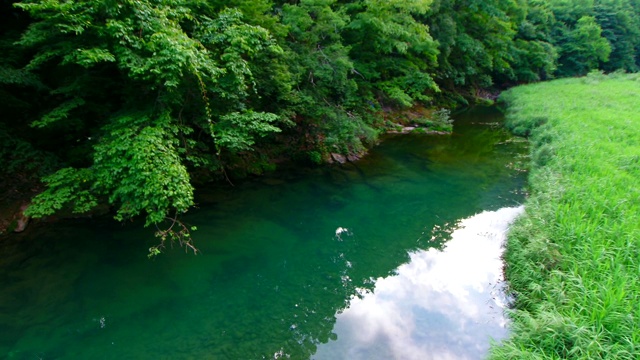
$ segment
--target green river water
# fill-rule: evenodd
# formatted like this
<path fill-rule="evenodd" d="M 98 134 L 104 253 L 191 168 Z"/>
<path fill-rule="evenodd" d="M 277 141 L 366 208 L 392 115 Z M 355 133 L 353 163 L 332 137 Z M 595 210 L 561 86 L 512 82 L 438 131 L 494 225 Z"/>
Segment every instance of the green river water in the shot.
<path fill-rule="evenodd" d="M 0 355 L 7 359 L 476 359 L 484 357 L 492 338 L 498 340 L 507 334 L 502 308 L 504 301 L 500 291 L 500 241 L 509 221 L 521 210 L 526 174 L 520 169 L 527 147 L 501 128 L 502 116 L 491 108 L 479 108 L 456 115 L 453 135 L 390 135 L 358 163 L 277 172 L 257 179 L 207 189 L 198 195 L 199 206 L 183 219 L 198 228 L 193 237 L 201 253 L 195 256 L 176 247 L 149 261 L 146 250 L 155 243 L 151 231 L 135 224 L 121 225 L 106 219 L 71 221 L 44 226 L 35 224 L 25 232 L 0 241 Z"/>

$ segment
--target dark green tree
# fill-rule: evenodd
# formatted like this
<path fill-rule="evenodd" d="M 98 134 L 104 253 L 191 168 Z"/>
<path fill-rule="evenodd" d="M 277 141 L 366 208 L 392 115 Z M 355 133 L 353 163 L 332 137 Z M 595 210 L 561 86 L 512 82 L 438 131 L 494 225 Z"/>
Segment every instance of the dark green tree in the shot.
<path fill-rule="evenodd" d="M 569 1 L 565 0 L 550 0 L 550 4 L 556 20 L 551 30 L 552 42 L 556 47 L 559 55 L 558 76 L 569 76 L 584 75 L 593 69 L 597 69 L 599 64 L 608 61 L 611 51 L 611 47 L 607 39 L 602 36 L 602 29 L 595 19 L 594 2 L 590 0 Z"/>
<path fill-rule="evenodd" d="M 432 99 L 430 95 L 439 90 L 433 78 L 437 63 L 437 44 L 430 35 L 428 26 L 416 18 L 429 10 L 429 3 L 422 1 L 402 1 L 360 0 L 345 5 L 347 12 L 351 17 L 351 21 L 345 30 L 344 36 L 345 42 L 350 48 L 350 56 L 353 60 L 360 96 L 373 103 L 378 103 L 384 106 L 411 107 L 417 102 L 426 102 Z"/>
<path fill-rule="evenodd" d="M 611 51 L 608 62 L 601 63 L 601 68 L 606 71 L 614 71 L 620 69 L 628 71 L 637 71 L 639 67 L 637 54 L 640 49 L 640 13 L 638 8 L 634 9 L 630 1 L 626 0 L 596 0 L 594 7 L 595 18 L 602 29 L 602 36 L 607 39 L 611 47 Z"/>
<path fill-rule="evenodd" d="M 548 41 L 544 8 L 534 1 L 531 5 L 523 1 L 476 1 L 436 0 L 424 20 L 429 25 L 432 34 L 439 44 L 440 53 L 438 58 L 437 81 L 441 88 L 449 94 L 465 93 L 473 97 L 476 90 L 492 87 L 500 87 L 517 82 L 535 81 L 549 77 L 555 66 L 556 55 L 553 46 Z"/>
<path fill-rule="evenodd" d="M 85 212 L 103 200 L 115 206 L 120 221 L 144 213 L 147 225 L 158 224 L 187 210 L 193 203 L 193 190 L 188 169 L 201 167 L 213 171 L 224 170 L 226 155 L 250 151 L 256 139 L 281 130 L 276 125 L 281 116 L 252 107 L 252 101 L 259 98 L 253 62 L 265 63 L 279 57 L 281 50 L 266 29 L 244 22 L 242 13 L 236 9 L 202 11 L 204 6 L 196 12 L 190 7 L 203 5 L 197 2 L 148 0 L 120 2 L 96 0 L 64 2 L 25 1 L 15 5 L 28 12 L 34 20 L 18 42 L 21 47 L 32 50 L 33 55 L 23 71 L 42 82 L 49 90 L 44 100 L 51 106 L 30 123 L 35 128 L 60 128 L 74 144 L 64 143 L 65 148 L 81 148 L 83 156 L 79 159 L 66 158 L 69 165 L 45 179 L 48 189 L 34 199 L 28 213 L 34 216 L 48 215 L 67 206 L 76 212 Z"/>
<path fill-rule="evenodd" d="M 355 71 L 353 62 L 349 55 L 349 48 L 343 44 L 342 34 L 350 19 L 348 15 L 332 0 L 304 0 L 295 5 L 285 4 L 282 8 L 282 22 L 288 29 L 286 46 L 289 50 L 290 67 L 295 84 L 290 95 L 288 108 L 295 113 L 298 132 L 297 136 L 302 143 L 301 148 L 309 151 L 308 155 L 315 161 L 319 160 L 319 154 L 328 152 L 351 153 L 361 151 L 364 147 L 362 141 L 372 140 L 375 136 L 375 131 L 363 120 L 363 116 L 358 113 L 360 102 L 357 93 L 358 86 L 354 79 Z"/>
<path fill-rule="evenodd" d="M 522 5 L 525 15 L 517 24 L 517 31 L 514 41 L 514 52 L 512 68 L 515 80 L 519 83 L 526 82 L 534 82 L 551 78 L 557 67 L 557 51 L 552 41 L 550 32 L 555 23 L 555 19 L 548 3 L 542 0 L 531 0 Z"/>

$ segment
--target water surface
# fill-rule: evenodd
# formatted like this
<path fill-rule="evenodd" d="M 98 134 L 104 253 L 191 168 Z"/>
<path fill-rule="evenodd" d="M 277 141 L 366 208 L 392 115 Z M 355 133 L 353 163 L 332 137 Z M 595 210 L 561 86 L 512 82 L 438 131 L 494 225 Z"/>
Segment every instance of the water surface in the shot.
<path fill-rule="evenodd" d="M 435 248 L 410 252 L 410 262 L 400 266 L 392 276 L 377 279 L 373 291 L 364 291 L 353 298 L 348 308 L 338 315 L 334 330 L 338 340 L 319 347 L 314 359 L 457 359 L 478 359 L 487 353 L 490 344 L 488 339 L 500 340 L 507 335 L 506 321 L 503 310 L 508 302 L 503 289 L 502 264 L 501 258 L 505 236 L 509 225 L 525 208 L 521 206 L 503 208 L 497 211 L 481 213 L 460 221 L 441 251 Z"/>
<path fill-rule="evenodd" d="M 491 108 L 458 114 L 453 135 L 390 135 L 359 163 L 278 172 L 263 178 L 209 188 L 198 195 L 200 206 L 184 219 L 199 229 L 194 237 L 201 254 L 194 257 L 177 248 L 149 261 L 146 250 L 155 243 L 150 231 L 135 224 L 122 225 L 102 220 L 63 223 L 47 227 L 32 227 L 28 232 L 0 243 L 0 353 L 9 359 L 172 359 L 351 358 L 359 353 L 368 358 L 389 358 L 392 342 L 379 342 L 369 350 L 348 328 L 367 328 L 371 313 L 388 316 L 391 309 L 410 318 L 406 324 L 378 322 L 376 326 L 419 341 L 444 354 L 459 344 L 437 330 L 451 312 L 458 313 L 464 327 L 466 306 L 434 297 L 426 311 L 413 311 L 405 300 L 393 300 L 393 295 L 403 292 L 410 298 L 436 293 L 424 290 L 446 281 L 442 272 L 429 272 L 429 257 L 445 247 L 460 220 L 482 212 L 519 205 L 526 175 L 517 166 L 526 149 L 523 143 L 515 140 L 500 127 L 501 117 Z M 478 274 L 464 262 L 452 255 L 440 263 L 463 279 L 472 279 Z M 473 341 L 487 345 L 490 336 L 499 337 L 503 334 L 478 330 Z M 475 299 L 474 312 L 485 312 L 499 324 L 505 321 Z M 374 295 L 388 298 L 381 308 L 366 308 Z M 459 254 L 483 256 L 474 246 Z M 414 272 L 413 280 L 394 280 Z M 418 284 L 407 288 L 406 281 Z"/>

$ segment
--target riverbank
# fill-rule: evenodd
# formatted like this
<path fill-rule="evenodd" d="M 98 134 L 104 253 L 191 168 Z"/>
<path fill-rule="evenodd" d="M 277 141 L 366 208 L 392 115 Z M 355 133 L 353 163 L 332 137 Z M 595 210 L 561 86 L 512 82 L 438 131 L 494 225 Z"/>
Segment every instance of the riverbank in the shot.
<path fill-rule="evenodd" d="M 377 117 L 381 119 L 375 139 L 366 147 L 355 149 L 342 149 L 347 152 L 340 153 L 338 149 L 321 149 L 309 148 L 302 136 L 297 140 L 292 133 L 288 139 L 281 139 L 281 145 L 286 144 L 280 151 L 271 152 L 266 149 L 257 152 L 256 157 L 247 156 L 244 160 L 237 157 L 238 163 L 228 163 L 224 173 L 201 175 L 193 168 L 190 174 L 196 188 L 203 188 L 217 182 L 240 181 L 251 176 L 261 176 L 268 172 L 273 172 L 280 168 L 316 166 L 324 166 L 336 163 L 357 162 L 379 143 L 379 136 L 386 134 L 401 134 L 416 133 L 442 135 L 450 135 L 453 130 L 453 120 L 450 116 L 450 110 L 436 107 L 428 108 L 421 106 L 415 106 L 409 109 L 399 110 L 390 108 L 377 113 Z M 53 154 L 34 149 L 24 140 L 12 137 L 0 127 L 0 159 L 8 164 L 6 173 L 0 175 L 0 240 L 16 232 L 24 232 L 31 219 L 23 213 L 31 203 L 34 197 L 43 192 L 46 187 L 41 178 L 50 175 L 63 166 Z M 61 219 L 106 215 L 110 210 L 110 204 L 104 199 L 95 209 L 82 213 L 75 213 L 69 205 L 60 209 L 52 216 L 36 217 L 35 221 L 55 222 Z M 313 143 L 321 143 L 317 138 Z"/>
<path fill-rule="evenodd" d="M 640 75 L 613 74 L 609 76 L 595 73 L 583 78 L 566 79 L 514 88 L 502 95 L 501 100 L 507 104 L 507 121 L 514 132 L 531 137 L 530 197 L 526 204 L 526 214 L 513 225 L 506 245 L 505 272 L 510 290 L 515 296 L 511 339 L 492 348 L 491 359 L 557 358 L 572 359 L 640 359 L 640 281 L 638 274 L 640 263 L 640 141 Z"/>

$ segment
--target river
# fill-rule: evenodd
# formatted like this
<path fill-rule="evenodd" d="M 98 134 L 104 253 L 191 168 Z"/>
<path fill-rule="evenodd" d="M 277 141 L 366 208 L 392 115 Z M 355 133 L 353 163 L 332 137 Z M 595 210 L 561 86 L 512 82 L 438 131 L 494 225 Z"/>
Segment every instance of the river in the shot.
<path fill-rule="evenodd" d="M 479 359 L 485 355 L 491 339 L 499 340 L 507 334 L 500 280 L 500 245 L 508 223 L 522 210 L 526 174 L 521 168 L 527 152 L 526 144 L 502 129 L 502 116 L 494 108 L 478 108 L 455 115 L 453 135 L 389 135 L 358 163 L 287 170 L 230 185 L 223 184 L 198 192 L 199 206 L 185 217 L 185 222 L 198 227 L 193 240 L 201 252 L 196 256 L 176 247 L 153 259 L 147 259 L 148 248 L 156 243 L 151 231 L 135 223 L 122 225 L 105 219 L 61 222 L 50 226 L 37 226 L 0 242 L 0 353 L 7 359 L 275 359 Z"/>

